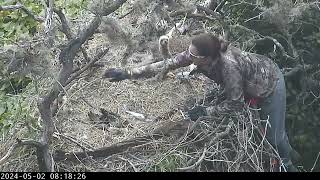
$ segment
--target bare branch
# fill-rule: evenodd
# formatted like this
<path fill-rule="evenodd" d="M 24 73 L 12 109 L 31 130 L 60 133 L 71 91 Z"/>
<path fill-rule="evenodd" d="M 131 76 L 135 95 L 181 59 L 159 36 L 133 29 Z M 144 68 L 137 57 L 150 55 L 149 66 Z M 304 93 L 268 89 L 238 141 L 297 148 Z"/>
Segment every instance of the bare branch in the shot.
<path fill-rule="evenodd" d="M 93 150 L 91 148 L 89 149 L 85 147 L 81 144 L 78 142 L 73 138 L 67 135 L 56 132 L 55 131 L 54 135 L 65 138 L 66 139 L 74 143 L 78 146 L 84 151 Z"/>
<path fill-rule="evenodd" d="M 257 32 L 258 31 L 253 30 L 241 25 L 237 24 L 238 25 L 232 25 L 231 27 L 239 28 L 251 33 L 255 35 L 257 35 L 261 38 L 253 40 L 256 42 L 259 41 L 269 40 L 273 41 L 273 42 L 280 50 L 283 56 L 284 56 L 288 59 L 292 60 L 296 60 L 298 58 L 296 57 L 292 57 L 288 55 L 284 48 L 279 41 L 274 38 L 270 36 L 264 36 Z"/>
<path fill-rule="evenodd" d="M 74 36 L 69 26 L 66 18 L 64 14 L 61 9 L 54 9 L 54 11 L 59 17 L 61 21 L 61 29 L 60 29 L 66 36 L 68 40 L 70 40 L 74 38 Z M 85 49 L 81 47 L 82 48 L 80 48 L 83 55 L 87 63 L 88 62 L 90 61 L 90 59 Z"/>
<path fill-rule="evenodd" d="M 48 6 L 46 10 L 46 14 L 45 27 L 45 33 L 50 35 L 51 29 L 52 29 L 53 13 L 53 0 L 48 0 L 48 2 L 47 6 Z"/>
<path fill-rule="evenodd" d="M 45 171 L 53 171 L 52 163 L 50 158 L 50 153 L 47 145 L 51 142 L 51 138 L 54 130 L 53 128 L 52 113 L 51 108 L 52 104 L 59 94 L 61 90 L 63 90 L 62 86 L 64 86 L 67 80 L 71 74 L 73 69 L 73 60 L 78 50 L 85 41 L 91 36 L 101 23 L 101 18 L 94 18 L 89 27 L 82 32 L 79 37 L 71 41 L 67 46 L 60 54 L 59 59 L 63 66 L 58 75 L 58 80 L 52 88 L 49 94 L 45 96 L 38 101 L 38 108 L 42 119 L 44 123 L 44 130 L 40 141 L 44 146 L 43 153 L 47 155 L 45 159 L 46 168 Z"/>
<path fill-rule="evenodd" d="M 222 16 L 218 13 L 208 8 L 198 5 L 196 6 L 198 10 L 203 11 L 207 14 L 211 15 L 212 17 L 218 19 L 222 19 Z"/>
<path fill-rule="evenodd" d="M 225 4 L 227 0 L 222 0 L 215 9 L 214 11 L 216 12 L 220 12 L 222 8 Z"/>
<path fill-rule="evenodd" d="M 23 5 L 19 3 L 18 3 L 15 5 L 1 6 L 0 7 L 0 11 L 9 11 L 21 9 Z"/>
<path fill-rule="evenodd" d="M 54 12 L 59 16 L 61 23 L 61 28 L 60 30 L 66 35 L 69 40 L 73 38 L 73 36 L 71 30 L 69 26 L 66 18 L 63 12 L 62 13 L 62 9 L 54 9 Z"/>
<path fill-rule="evenodd" d="M 126 13 L 120 16 L 118 19 L 122 19 L 134 11 L 134 9 L 129 10 L 127 13 Z"/>
<path fill-rule="evenodd" d="M 106 16 L 110 14 L 116 10 L 123 4 L 128 0 L 118 0 L 116 1 L 105 9 L 104 10 L 103 14 L 102 15 L 102 16 Z"/>
<path fill-rule="evenodd" d="M 320 152 L 318 152 L 318 154 L 313 166 L 310 171 L 313 172 L 314 168 L 315 168 L 320 155 Z"/>
<path fill-rule="evenodd" d="M 84 67 L 75 73 L 71 75 L 69 79 L 66 81 L 65 85 L 67 85 L 68 84 L 82 73 L 92 66 L 93 64 L 99 60 L 109 51 L 109 47 L 108 47 L 97 55 L 96 56 L 93 60 L 92 60 Z"/>
<path fill-rule="evenodd" d="M 214 21 L 218 19 L 215 17 L 207 16 L 202 14 L 188 13 L 186 15 L 187 18 L 201 19 L 205 19 L 207 20 Z M 178 11 L 180 12 L 175 12 L 170 14 L 170 17 L 180 16 L 181 15 L 185 15 L 183 11 Z"/>
<path fill-rule="evenodd" d="M 200 164 L 204 159 L 207 151 L 207 147 L 204 147 L 202 154 L 197 161 L 198 162 L 196 162 L 192 165 L 187 167 L 179 168 L 177 169 L 181 170 L 185 170 L 183 171 L 196 168 L 199 164 L 200 166 Z"/>
<path fill-rule="evenodd" d="M 38 108 L 42 119 L 44 124 L 44 129 L 41 138 L 40 143 L 42 144 L 43 148 L 40 153 L 42 153 L 44 158 L 43 157 L 44 164 L 41 170 L 46 171 L 54 171 L 53 160 L 49 151 L 48 145 L 50 144 L 52 136 L 54 129 L 52 118 L 52 110 L 51 110 L 53 103 L 63 89 L 73 71 L 73 61 L 76 55 L 82 44 L 88 40 L 88 38 L 92 36 L 101 23 L 101 17 L 95 17 L 91 22 L 88 28 L 84 29 L 77 38 L 72 39 L 61 52 L 59 56 L 60 63 L 62 63 L 62 68 L 58 75 L 57 82 L 53 86 L 49 93 L 38 101 Z M 115 2 L 105 9 L 103 14 L 107 15 L 113 12 L 121 6 L 127 0 L 120 0 Z"/>
<path fill-rule="evenodd" d="M 10 148 L 5 155 L 5 156 L 0 159 L 0 164 L 3 164 L 11 155 L 18 147 L 25 146 L 29 145 L 37 148 L 37 152 L 39 152 L 39 150 L 43 148 L 41 144 L 39 142 L 32 140 L 25 140 L 23 141 L 19 139 L 17 139 L 17 143 L 16 143 L 10 147 Z M 37 157 L 38 159 L 39 166 L 43 165 L 41 161 L 41 159 L 42 155 Z"/>

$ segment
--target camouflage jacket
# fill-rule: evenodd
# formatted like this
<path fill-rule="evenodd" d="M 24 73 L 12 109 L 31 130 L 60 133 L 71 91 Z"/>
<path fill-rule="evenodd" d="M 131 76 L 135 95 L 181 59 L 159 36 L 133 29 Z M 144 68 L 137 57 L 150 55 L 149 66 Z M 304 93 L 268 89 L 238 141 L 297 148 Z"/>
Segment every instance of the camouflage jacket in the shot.
<path fill-rule="evenodd" d="M 202 67 L 201 66 L 197 66 L 197 70 L 224 87 L 226 98 L 231 101 L 243 101 L 244 99 L 255 98 L 264 98 L 271 94 L 276 86 L 277 78 L 277 70 L 278 66 L 270 59 L 262 55 L 252 53 L 244 52 L 237 48 L 229 46 L 227 51 L 221 55 L 221 58 L 215 65 Z M 160 61 L 146 66 L 131 69 L 130 73 L 132 78 L 137 78 L 141 76 L 145 73 L 151 75 L 153 75 L 162 68 L 164 62 Z M 187 66 L 192 64 L 192 60 L 188 58 L 187 51 L 180 53 L 173 59 L 166 60 L 167 68 L 171 70 L 181 67 Z"/>

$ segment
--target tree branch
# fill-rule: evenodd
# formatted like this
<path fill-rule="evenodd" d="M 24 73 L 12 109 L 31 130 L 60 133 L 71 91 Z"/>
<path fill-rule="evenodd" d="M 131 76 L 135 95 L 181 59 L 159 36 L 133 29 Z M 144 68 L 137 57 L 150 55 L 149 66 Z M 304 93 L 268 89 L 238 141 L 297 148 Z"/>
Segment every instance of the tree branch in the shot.
<path fill-rule="evenodd" d="M 99 60 L 109 51 L 109 47 L 108 47 L 96 55 L 94 59 L 89 62 L 86 66 L 82 68 L 78 71 L 71 75 L 69 79 L 66 81 L 65 85 L 69 85 L 68 84 L 82 73 L 92 66 L 93 64 Z"/>
<path fill-rule="evenodd" d="M 44 123 L 44 130 L 42 134 L 40 142 L 44 147 L 42 152 L 47 155 L 45 160 L 46 162 L 46 167 L 45 171 L 52 171 L 53 170 L 51 159 L 49 159 L 50 154 L 49 152 L 48 145 L 51 141 L 51 139 L 54 129 L 52 118 L 52 114 L 51 107 L 54 101 L 62 90 L 67 80 L 71 74 L 73 69 L 73 60 L 78 50 L 81 46 L 89 37 L 93 35 L 94 31 L 97 29 L 101 22 L 101 19 L 97 16 L 91 23 L 87 29 L 83 30 L 79 37 L 75 39 L 70 41 L 66 47 L 60 54 L 59 59 L 62 64 L 62 68 L 59 73 L 58 80 L 54 85 L 48 94 L 42 98 L 38 102 L 38 108 L 42 119 Z"/>
<path fill-rule="evenodd" d="M 18 147 L 24 146 L 28 146 L 28 145 L 36 148 L 37 150 L 37 155 L 38 163 L 40 170 L 40 171 L 45 170 L 41 168 L 44 167 L 45 167 L 45 162 L 42 160 L 46 158 L 44 158 L 43 153 L 39 153 L 43 150 L 43 147 L 41 143 L 33 140 L 23 140 L 17 139 L 17 143 L 16 143 L 10 147 L 10 148 L 7 152 L 5 156 L 0 159 L 0 165 L 4 163 Z"/>
<path fill-rule="evenodd" d="M 43 160 L 45 165 L 43 167 L 42 171 L 54 171 L 53 164 L 51 157 L 51 153 L 49 151 L 48 144 L 50 144 L 52 136 L 54 129 L 52 118 L 52 112 L 51 108 L 53 103 L 63 89 L 72 73 L 73 69 L 73 61 L 78 51 L 83 43 L 87 41 L 88 38 L 92 36 L 101 23 L 101 17 L 95 17 L 87 28 L 81 31 L 80 35 L 76 38 L 71 40 L 61 52 L 59 56 L 59 60 L 62 65 L 62 68 L 59 73 L 57 78 L 57 82 L 53 86 L 48 94 L 40 99 L 38 102 L 38 108 L 42 119 L 44 124 L 44 127 L 40 141 L 43 147 L 41 152 L 44 156 Z M 108 15 L 120 7 L 127 0 L 120 0 L 115 2 L 105 9 L 103 14 Z"/>
<path fill-rule="evenodd" d="M 208 20 L 213 21 L 217 20 L 217 17 L 205 16 L 207 15 L 199 14 L 191 13 L 187 13 L 186 16 L 188 18 L 200 19 L 200 20 L 204 19 Z M 170 17 L 180 16 L 181 15 L 185 15 L 183 11 L 178 11 L 180 12 L 175 12 L 170 14 Z"/>
<path fill-rule="evenodd" d="M 110 14 L 116 10 L 121 6 L 123 5 L 121 4 L 123 4 L 128 0 L 118 0 L 116 1 L 105 9 L 104 10 L 104 11 L 101 16 L 106 16 Z"/>
<path fill-rule="evenodd" d="M 269 40 L 273 41 L 273 42 L 280 50 L 283 56 L 284 56 L 288 59 L 292 60 L 296 60 L 297 58 L 298 57 L 293 57 L 289 56 L 287 52 L 286 52 L 284 47 L 279 42 L 279 41 L 274 38 L 270 36 L 264 36 L 257 32 L 258 31 L 253 30 L 241 25 L 237 24 L 238 25 L 233 25 L 230 27 L 239 28 L 246 31 L 251 33 L 255 35 L 257 35 L 261 38 L 253 40 L 256 42 L 259 41 Z"/>
<path fill-rule="evenodd" d="M 54 3 L 53 5 L 53 0 L 47 0 L 48 3 L 47 4 L 48 8 L 47 6 L 46 13 L 45 28 L 45 33 L 48 34 L 50 39 L 51 39 L 51 35 L 50 37 L 52 27 L 53 15 L 53 9 Z"/>
<path fill-rule="evenodd" d="M 222 0 L 215 9 L 214 11 L 216 12 L 220 12 L 222 8 L 225 4 L 227 0 Z"/>
<path fill-rule="evenodd" d="M 61 21 L 61 29 L 60 29 L 66 36 L 68 40 L 70 40 L 74 38 L 74 36 L 69 26 L 66 18 L 64 14 L 61 9 L 54 9 L 54 11 L 59 17 Z M 87 63 L 88 62 L 90 61 L 90 59 L 85 49 L 81 47 L 82 48 L 80 48 L 83 55 Z"/>
<path fill-rule="evenodd" d="M 199 11 L 202 11 L 206 13 L 207 14 L 211 15 L 213 18 L 218 19 L 222 19 L 222 16 L 218 13 L 208 8 L 198 5 L 196 6 Z"/>

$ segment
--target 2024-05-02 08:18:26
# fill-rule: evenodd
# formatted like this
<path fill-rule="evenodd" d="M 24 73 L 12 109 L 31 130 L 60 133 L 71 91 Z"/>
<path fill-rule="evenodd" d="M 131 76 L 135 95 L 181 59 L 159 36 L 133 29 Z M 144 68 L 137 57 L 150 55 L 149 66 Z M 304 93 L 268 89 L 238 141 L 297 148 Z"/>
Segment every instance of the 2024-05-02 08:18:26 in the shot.
<path fill-rule="evenodd" d="M 18 179 L 23 179 L 27 180 L 36 179 L 48 179 L 57 180 L 62 179 L 79 180 L 83 180 L 87 178 L 87 177 L 86 173 L 82 172 L 50 172 L 52 173 L 46 172 L 0 172 L 0 179 L 3 180 L 8 180 L 13 179 L 11 180 Z"/>

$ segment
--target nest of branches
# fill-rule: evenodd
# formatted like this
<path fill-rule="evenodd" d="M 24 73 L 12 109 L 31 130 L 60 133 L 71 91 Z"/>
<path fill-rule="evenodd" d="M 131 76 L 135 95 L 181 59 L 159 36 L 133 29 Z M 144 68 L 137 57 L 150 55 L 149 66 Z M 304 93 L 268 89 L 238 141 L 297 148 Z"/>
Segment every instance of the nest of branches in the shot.
<path fill-rule="evenodd" d="M 57 86 L 53 86 L 51 93 L 45 99 L 51 102 L 42 102 L 39 107 L 39 112 L 35 112 L 35 117 L 39 117 L 41 113 L 49 128 L 53 134 L 48 147 L 47 141 L 22 147 L 22 151 L 17 151 L 14 158 L 8 158 L 6 150 L 12 151 L 17 146 L 11 146 L 17 138 L 22 139 L 28 135 L 27 127 L 19 123 L 15 129 L 21 131 L 20 135 L 13 131 L 13 137 L 3 138 L 3 147 L 0 152 L 2 158 L 0 162 L 2 171 L 37 171 L 41 165 L 37 160 L 42 155 L 35 155 L 39 152 L 29 148 L 33 145 L 39 149 L 44 149 L 47 160 L 45 164 L 49 166 L 52 153 L 56 171 L 222 171 L 226 172 L 235 171 L 271 171 L 270 159 L 277 157 L 274 150 L 260 130 L 260 119 L 254 114 L 258 111 L 247 106 L 236 112 L 217 111 L 213 116 L 202 117 L 195 121 L 188 120 L 187 111 L 193 106 L 199 104 L 207 106 L 214 106 L 218 104 L 221 91 L 216 84 L 200 75 L 187 79 L 181 79 L 172 77 L 163 81 L 152 79 L 142 81 L 138 80 L 126 80 L 121 82 L 113 83 L 100 78 L 103 70 L 90 66 L 99 60 L 106 68 L 117 67 L 123 60 L 122 56 L 128 58 L 128 63 L 121 63 L 128 67 L 137 66 L 137 62 L 147 60 L 148 52 L 142 51 L 124 50 L 121 44 L 107 47 L 100 55 L 92 56 L 91 61 L 81 69 L 74 73 L 71 64 L 76 56 L 76 50 L 72 51 L 69 49 L 80 49 L 85 59 L 89 55 L 81 45 L 87 42 L 90 49 L 103 49 L 98 46 L 109 41 L 123 41 L 110 38 L 106 40 L 104 34 L 100 35 L 94 34 L 100 23 L 100 18 L 94 18 L 87 30 L 75 41 L 70 40 L 68 46 L 60 54 L 59 59 L 68 71 L 64 74 L 60 74 Z M 40 79 L 40 94 L 47 90 L 48 83 L 47 79 Z M 118 33 L 114 27 L 115 34 L 120 34 L 125 43 L 129 43 L 126 33 Z M 108 31 L 118 21 L 110 21 L 104 25 Z M 29 96 L 31 106 L 36 108 L 36 98 Z M 58 15 L 63 16 L 62 11 L 56 11 Z M 34 134 L 40 134 L 39 127 Z M 61 84 L 65 85 L 61 91 L 60 87 Z M 67 38 L 72 39 L 71 32 Z M 16 143 L 24 145 L 25 141 Z M 208 99 L 210 93 L 210 101 L 204 101 Z M 92 40 L 86 41 L 92 36 Z M 52 107 L 52 111 L 46 111 Z M 142 27 L 141 33 L 145 32 Z M 153 34 L 149 35 L 157 37 Z"/>
<path fill-rule="evenodd" d="M 186 110 L 197 104 L 209 106 L 218 103 L 220 91 L 218 86 L 202 76 L 191 80 L 194 91 L 190 90 L 189 84 L 183 83 L 177 79 L 158 82 L 151 80 L 136 82 L 127 81 L 117 84 L 110 85 L 102 103 L 95 96 L 94 101 L 87 100 L 86 106 L 91 103 L 97 105 L 100 109 L 83 112 L 84 107 L 74 102 L 70 104 L 73 111 L 69 118 L 64 112 L 61 123 L 58 127 L 63 132 L 68 132 L 68 136 L 57 134 L 62 140 L 56 150 L 55 158 L 57 167 L 60 171 L 210 171 L 219 172 L 252 171 L 257 172 L 270 171 L 271 167 L 270 160 L 277 156 L 265 138 L 260 130 L 260 121 L 255 114 L 259 111 L 246 106 L 240 112 L 224 112 L 217 110 L 214 116 L 201 117 L 196 121 L 192 121 L 187 118 Z M 127 89 L 126 95 L 113 96 L 111 92 L 117 92 L 112 88 Z M 132 84 L 141 83 L 140 89 L 135 89 Z M 202 100 L 208 98 L 209 93 L 211 98 L 210 102 Z M 87 118 L 83 119 L 83 113 L 87 113 Z M 127 105 L 126 109 L 122 109 L 123 105 Z M 67 108 L 62 110 L 70 113 Z M 182 95 L 178 98 L 179 90 Z M 99 107 L 99 103 L 106 104 Z M 74 115 L 79 111 L 79 116 Z M 78 93 L 83 94 L 86 90 Z"/>

